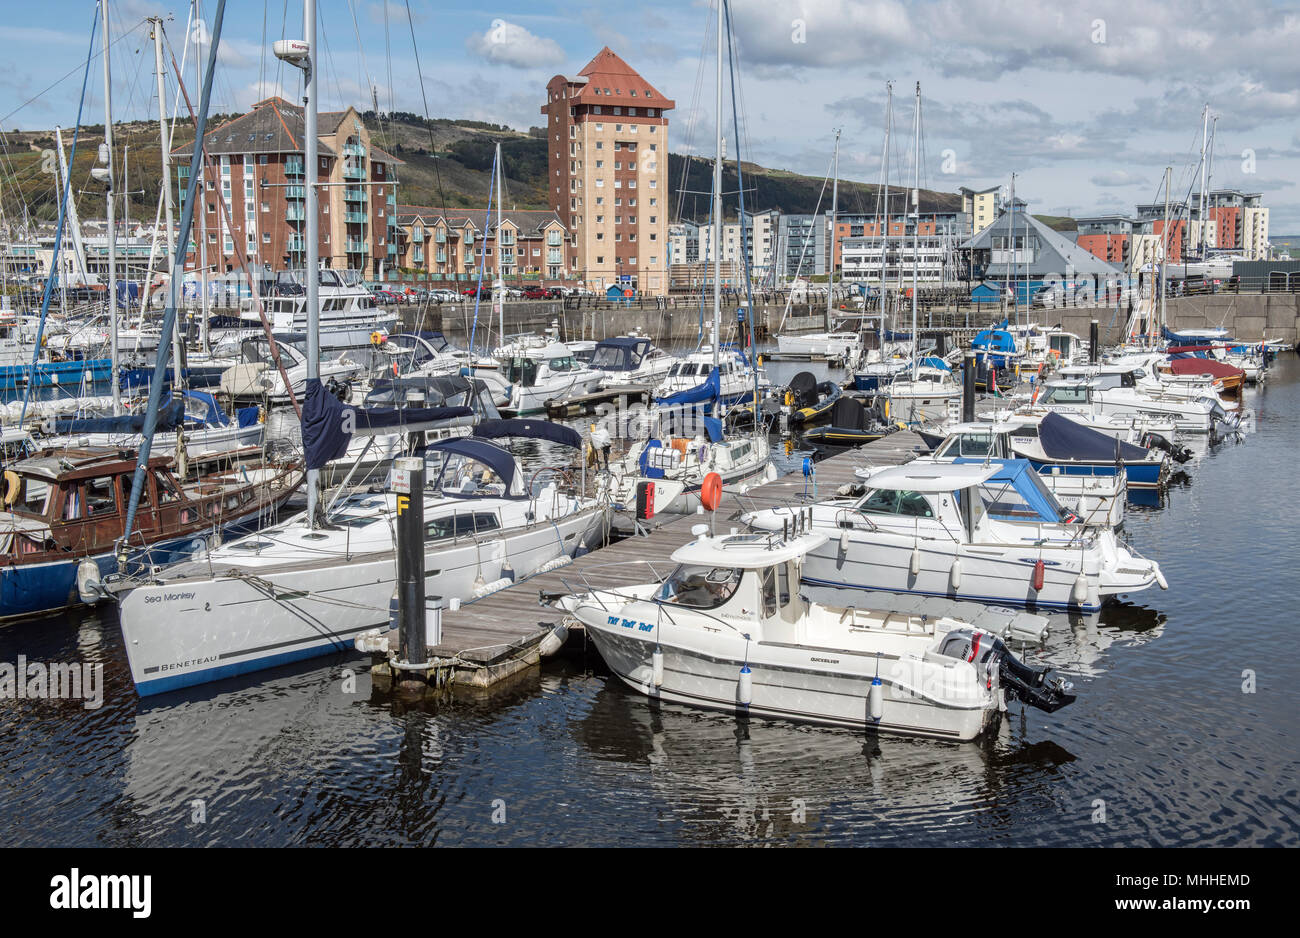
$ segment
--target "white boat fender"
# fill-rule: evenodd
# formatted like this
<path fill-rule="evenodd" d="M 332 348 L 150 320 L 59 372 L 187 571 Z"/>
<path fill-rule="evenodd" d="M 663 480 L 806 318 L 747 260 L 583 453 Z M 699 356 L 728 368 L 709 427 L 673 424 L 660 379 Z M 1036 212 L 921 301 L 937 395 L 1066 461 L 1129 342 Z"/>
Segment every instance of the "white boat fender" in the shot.
<path fill-rule="evenodd" d="M 550 657 L 556 654 L 564 645 L 568 637 L 568 621 L 567 617 L 556 624 L 552 632 L 545 636 L 539 644 L 538 649 L 540 657 Z"/>
<path fill-rule="evenodd" d="M 961 581 L 961 563 L 959 559 L 955 559 L 950 569 L 950 589 L 955 593 L 960 589 Z"/>
<path fill-rule="evenodd" d="M 737 704 L 742 707 L 749 707 L 752 701 L 752 675 L 751 670 L 746 663 L 742 668 L 739 675 L 737 690 Z"/>
<path fill-rule="evenodd" d="M 657 688 L 662 686 L 663 682 L 663 655 L 660 648 L 656 647 L 652 654 L 652 685 Z"/>
<path fill-rule="evenodd" d="M 93 605 L 105 597 L 99 568 L 96 562 L 89 558 L 85 558 L 78 565 L 76 573 L 76 581 L 79 598 L 84 604 Z"/>
<path fill-rule="evenodd" d="M 841 533 L 839 544 L 839 549 L 842 554 L 847 554 L 849 549 L 850 541 L 848 530 L 846 530 Z"/>
<path fill-rule="evenodd" d="M 1076 578 L 1073 590 L 1073 597 L 1077 605 L 1083 605 L 1088 597 L 1088 580 L 1085 574 L 1081 571 Z"/>
<path fill-rule="evenodd" d="M 1167 580 L 1158 566 L 1154 566 L 1154 573 L 1156 581 L 1162 590 L 1168 590 L 1168 585 Z"/>
<path fill-rule="evenodd" d="M 919 547 L 914 547 L 911 555 L 909 568 L 911 576 L 915 577 L 919 575 L 921 568 L 921 560 Z"/>
<path fill-rule="evenodd" d="M 873 722 L 879 722 L 883 716 L 883 683 L 877 674 L 873 679 L 868 696 L 869 713 L 870 717 Z"/>
<path fill-rule="evenodd" d="M 474 598 L 481 598 L 492 593 L 499 591 L 513 585 L 513 581 L 506 578 L 501 578 L 491 582 L 476 586 L 473 591 Z"/>

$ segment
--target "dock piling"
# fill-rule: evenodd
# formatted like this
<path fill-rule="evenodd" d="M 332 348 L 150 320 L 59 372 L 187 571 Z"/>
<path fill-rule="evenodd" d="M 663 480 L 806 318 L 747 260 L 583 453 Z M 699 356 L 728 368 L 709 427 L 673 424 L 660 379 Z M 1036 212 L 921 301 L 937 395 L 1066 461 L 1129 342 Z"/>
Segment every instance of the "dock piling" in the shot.
<path fill-rule="evenodd" d="M 406 665 L 423 664 L 426 659 L 426 647 L 423 492 L 424 488 L 424 460 L 416 457 L 402 457 L 394 461 L 393 490 L 397 495 L 397 556 L 399 647 L 400 662 Z M 402 673 L 418 681 L 419 676 L 409 670 Z M 440 632 L 440 614 L 434 628 Z"/>
<path fill-rule="evenodd" d="M 969 350 L 964 353 L 963 360 L 962 387 L 962 421 L 968 423 L 975 421 L 975 352 Z"/>

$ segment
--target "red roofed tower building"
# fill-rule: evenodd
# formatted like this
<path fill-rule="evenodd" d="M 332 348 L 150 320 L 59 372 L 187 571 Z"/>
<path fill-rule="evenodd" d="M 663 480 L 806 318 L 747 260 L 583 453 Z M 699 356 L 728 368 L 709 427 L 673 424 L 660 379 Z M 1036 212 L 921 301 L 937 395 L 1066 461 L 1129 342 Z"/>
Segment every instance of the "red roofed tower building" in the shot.
<path fill-rule="evenodd" d="M 576 271 L 588 289 L 603 292 L 613 283 L 646 295 L 665 295 L 668 284 L 668 112 L 675 105 L 606 46 L 574 79 L 557 74 L 547 85 L 547 102 L 540 110 L 546 116 L 549 203 L 568 229 L 563 267 Z"/>

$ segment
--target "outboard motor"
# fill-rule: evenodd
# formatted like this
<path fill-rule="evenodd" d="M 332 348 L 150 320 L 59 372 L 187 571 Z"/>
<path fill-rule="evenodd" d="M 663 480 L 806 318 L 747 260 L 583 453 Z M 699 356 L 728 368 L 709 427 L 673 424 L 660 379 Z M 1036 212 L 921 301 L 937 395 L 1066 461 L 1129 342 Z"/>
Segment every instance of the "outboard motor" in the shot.
<path fill-rule="evenodd" d="M 1161 434 L 1151 431 L 1146 431 L 1139 442 L 1144 449 L 1157 449 L 1165 452 L 1175 461 L 1181 464 L 1190 460 L 1193 454 L 1190 448 L 1179 448 Z"/>
<path fill-rule="evenodd" d="M 1069 692 L 1074 685 L 1060 678 L 1048 678 L 1049 668 L 1034 668 L 1018 660 L 997 636 L 979 629 L 954 629 L 946 635 L 939 648 L 940 654 L 972 663 L 989 680 L 996 669 L 1000 683 L 1009 696 L 1050 713 L 1072 703 L 1077 696 Z"/>

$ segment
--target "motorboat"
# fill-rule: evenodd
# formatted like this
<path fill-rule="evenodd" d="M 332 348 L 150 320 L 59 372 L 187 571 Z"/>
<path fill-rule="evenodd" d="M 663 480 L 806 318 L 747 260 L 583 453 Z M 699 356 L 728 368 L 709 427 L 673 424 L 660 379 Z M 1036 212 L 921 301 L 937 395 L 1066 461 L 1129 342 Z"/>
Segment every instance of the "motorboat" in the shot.
<path fill-rule="evenodd" d="M 1020 417 L 999 423 L 979 422 L 949 426 L 949 436 L 933 451 L 936 458 L 972 457 L 1015 458 L 1027 459 L 1038 473 L 1054 478 L 1069 477 L 1094 478 L 1124 476 L 1128 486 L 1135 488 L 1160 488 L 1167 479 L 1173 458 L 1148 435 L 1145 439 L 1146 445 L 1127 443 L 1054 412 L 1049 412 L 1039 417 Z M 1177 460 L 1186 462 L 1188 456 L 1177 450 Z"/>
<path fill-rule="evenodd" d="M 179 564 L 111 585 L 119 594 L 121 624 L 133 680 L 140 695 L 150 695 L 350 648 L 356 634 L 386 624 L 396 584 L 395 536 L 398 496 L 392 491 L 341 496 L 331 507 L 325 524 L 312 524 L 305 513 L 212 550 L 201 562 Z M 528 476 L 509 450 L 485 436 L 441 440 L 427 445 L 424 501 L 426 574 L 436 587 L 427 600 L 430 611 L 440 602 L 472 599 L 553 566 L 602 543 L 608 532 L 607 503 L 568 489 L 556 472 L 543 469 Z M 536 436 L 569 446 L 581 446 L 581 437 L 566 427 L 535 421 L 485 421 L 475 428 L 479 434 Z"/>
<path fill-rule="evenodd" d="M 787 356 L 810 357 L 856 361 L 862 353 L 863 341 L 860 333 L 853 331 L 832 331 L 795 334 L 780 334 L 776 336 L 779 353 Z"/>
<path fill-rule="evenodd" d="M 394 331 L 397 321 L 395 313 L 377 305 L 373 295 L 364 287 L 360 271 L 323 268 L 318 270 L 318 316 L 322 347 L 362 346 L 372 333 Z M 306 307 L 306 269 L 278 271 L 262 300 L 263 311 L 274 332 L 301 332 L 307 328 L 308 314 Z M 262 319 L 251 299 L 244 299 L 240 315 L 241 328 L 262 332 Z"/>
<path fill-rule="evenodd" d="M 1129 486 L 1126 473 L 1116 471 L 1113 463 L 1108 467 L 1096 466 L 1097 472 L 1081 471 L 1077 465 L 1036 465 L 1042 481 L 1061 505 L 1087 524 L 1097 524 L 1117 528 L 1122 525 Z M 929 455 L 917 459 L 941 463 L 965 463 L 1024 458 L 1012 445 L 1012 434 L 1022 428 L 1017 424 L 975 423 L 950 425 L 948 434 Z M 870 470 L 860 469 L 856 473 L 864 479 Z"/>
<path fill-rule="evenodd" d="M 558 342 L 552 342 L 544 346 L 522 349 L 510 359 L 505 369 L 505 376 L 511 387 L 508 401 L 502 409 L 520 415 L 537 413 L 545 410 L 548 401 L 589 393 L 597 389 L 605 378 L 604 373 L 579 362 L 567 346 Z"/>
<path fill-rule="evenodd" d="M 1178 432 L 1212 434 L 1220 432 L 1222 427 L 1235 425 L 1215 395 L 1192 396 L 1139 389 L 1131 372 L 1086 378 L 1059 378 L 1044 382 L 1042 392 L 1035 403 L 1048 410 L 1059 410 L 1127 420 L 1145 418 L 1172 422 Z"/>
<path fill-rule="evenodd" d="M 917 462 L 875 471 L 866 480 L 862 495 L 830 499 L 812 506 L 812 528 L 830 539 L 809 554 L 802 577 L 813 585 L 921 593 L 974 601 L 1095 612 L 1107 597 L 1167 585 L 1158 565 L 1120 542 L 1112 530 L 1081 524 L 1057 501 L 1027 460 L 1010 460 L 1002 463 L 947 465 Z M 788 526 L 798 509 L 780 507 L 748 513 L 742 519 L 757 531 L 779 531 Z"/>
<path fill-rule="evenodd" d="M 178 471 L 170 455 L 150 458 L 131 542 L 119 551 L 137 459 L 131 451 L 100 447 L 49 449 L 5 467 L 3 507 L 0 511 L 0 619 L 39 615 L 103 599 L 103 578 L 123 567 L 128 571 L 146 570 L 201 554 L 221 538 L 257 528 L 273 517 L 304 479 L 300 461 L 265 461 L 258 450 L 231 451 L 194 459 L 188 473 Z M 159 608 L 149 611 L 157 619 Z"/>
<path fill-rule="evenodd" d="M 627 685 L 650 698 L 749 716 L 800 721 L 865 731 L 967 741 L 992 728 L 1011 701 L 1021 700 L 1051 713 L 1075 700 L 1068 683 L 1021 662 L 1009 651 L 1003 637 L 953 617 L 891 611 L 865 602 L 840 608 L 823 605 L 800 595 L 800 579 L 829 541 L 824 533 L 803 531 L 788 535 L 779 531 L 711 536 L 701 524 L 693 541 L 673 552 L 674 571 L 639 585 L 591 590 L 565 597 L 559 602 L 584 628 L 609 668 Z M 1006 637 L 1041 641 L 1046 619 L 1027 615 L 1031 626 Z"/>
<path fill-rule="evenodd" d="M 589 366 L 603 374 L 601 388 L 634 386 L 651 387 L 658 385 L 678 359 L 657 346 L 646 336 L 632 334 L 605 339 L 597 342 Z"/>

